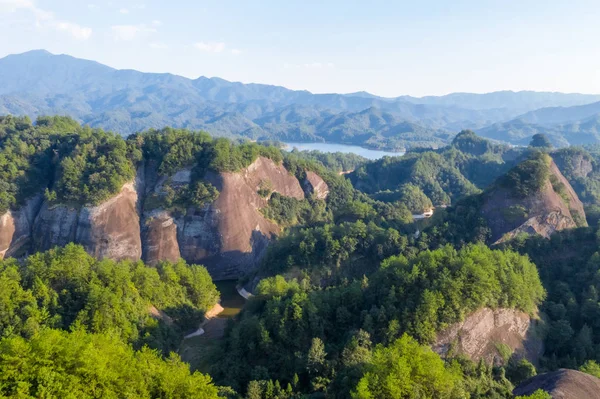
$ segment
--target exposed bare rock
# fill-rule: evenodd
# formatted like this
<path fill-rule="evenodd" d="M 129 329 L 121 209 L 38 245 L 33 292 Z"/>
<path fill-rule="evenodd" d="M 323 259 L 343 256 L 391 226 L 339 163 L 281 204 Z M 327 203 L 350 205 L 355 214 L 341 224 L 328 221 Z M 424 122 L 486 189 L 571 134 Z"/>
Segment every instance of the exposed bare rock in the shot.
<path fill-rule="evenodd" d="M 270 159 L 260 157 L 246 169 L 236 173 L 208 173 L 206 178 L 221 192 L 215 202 L 206 209 L 189 211 L 183 219 L 184 224 L 178 223 L 179 240 L 182 257 L 192 263 L 201 263 L 206 266 L 214 279 L 236 278 L 255 265 L 264 254 L 269 241 L 281 232 L 279 226 L 265 218 L 259 210 L 268 204 L 257 192 L 262 181 L 269 181 L 272 190 L 282 195 L 300 199 L 304 198 L 304 193 L 297 179 L 293 176 L 281 165 L 276 164 Z"/>
<path fill-rule="evenodd" d="M 44 202 L 34 223 L 32 232 L 33 252 L 45 251 L 56 246 L 63 246 L 75 241 L 78 219 L 79 209 L 65 205 L 51 205 L 47 202 Z"/>
<path fill-rule="evenodd" d="M 266 158 L 260 157 L 244 170 L 234 173 L 208 173 L 204 178 L 219 190 L 219 196 L 213 203 L 201 209 L 190 208 L 183 214 L 174 214 L 158 209 L 149 212 L 143 216 L 144 252 L 144 260 L 149 263 L 155 263 L 161 260 L 174 260 L 180 256 L 190 263 L 205 264 L 214 279 L 238 278 L 245 271 L 254 266 L 263 255 L 270 239 L 280 233 L 280 227 L 265 218 L 259 210 L 267 205 L 267 200 L 257 193 L 262 183 L 268 181 L 271 189 L 283 195 L 300 199 L 304 198 L 304 193 L 297 179 L 282 166 Z M 171 177 L 171 181 L 189 182 L 189 173 L 182 170 Z M 159 192 L 166 179 L 162 177 L 157 180 L 154 192 Z"/>
<path fill-rule="evenodd" d="M 482 359 L 489 363 L 500 364 L 504 361 L 498 350 L 498 344 L 507 345 L 517 356 L 522 356 L 536 364 L 541 355 L 543 347 L 540 339 L 535 332 L 536 320 L 531 319 L 528 314 L 512 309 L 497 309 L 483 308 L 466 317 L 464 321 L 450 326 L 439 334 L 432 349 L 444 357 L 451 351 L 455 354 L 465 354 L 475 361 Z"/>
<path fill-rule="evenodd" d="M 515 396 L 529 395 L 533 394 L 536 390 L 541 389 L 549 393 L 553 399 L 600 399 L 600 379 L 588 374 L 574 370 L 564 369 L 560 369 L 556 371 L 538 375 L 524 382 L 512 391 Z"/>
<path fill-rule="evenodd" d="M 260 156 L 253 164 L 238 173 L 207 173 L 206 179 L 218 189 L 220 194 L 214 202 L 202 208 L 192 208 L 174 213 L 159 209 L 144 210 L 143 206 L 144 198 L 151 193 L 160 193 L 166 180 L 176 184 L 188 184 L 191 179 L 191 169 L 183 169 L 168 177 L 157 175 L 155 166 L 148 164 L 138 170 L 135 183 L 127 183 L 117 195 L 95 207 L 80 207 L 44 202 L 41 195 L 20 210 L 3 215 L 0 220 L 0 255 L 41 251 L 73 242 L 83 245 L 87 252 L 98 258 L 127 259 L 143 259 L 151 265 L 163 260 L 176 261 L 183 257 L 187 262 L 205 264 L 215 279 L 236 278 L 255 265 L 263 255 L 270 240 L 281 232 L 278 225 L 264 218 L 260 210 L 268 204 L 257 192 L 265 180 L 274 192 L 299 199 L 304 198 L 304 192 L 298 180 L 281 165 Z M 317 195 L 326 195 L 327 187 L 320 177 L 315 174 L 312 178 Z"/>
<path fill-rule="evenodd" d="M 327 184 L 320 176 L 315 173 L 311 171 L 306 171 L 306 178 L 304 182 L 304 186 L 305 192 L 309 195 L 314 194 L 316 198 L 322 200 L 326 199 L 329 193 L 329 188 Z"/>
<path fill-rule="evenodd" d="M 578 223 L 586 226 L 585 214 L 583 205 L 569 183 L 560 172 L 552 160 L 549 166 L 549 173 L 557 179 L 564 187 L 567 200 L 563 199 L 559 193 L 555 192 L 550 181 L 546 181 L 541 190 L 524 198 L 516 197 L 511 188 L 496 186 L 483 196 L 482 214 L 486 219 L 492 232 L 492 241 L 498 243 L 511 238 L 520 233 L 537 234 L 548 237 L 555 231 L 577 227 Z"/>
<path fill-rule="evenodd" d="M 31 244 L 31 230 L 33 223 L 42 203 L 43 195 L 36 195 L 25 202 L 24 206 L 17 210 L 6 212 L 0 219 L 0 260 L 3 257 L 18 257 L 28 252 Z"/>
<path fill-rule="evenodd" d="M 164 260 L 174 262 L 181 258 L 177 236 L 177 226 L 174 220 L 168 212 L 158 210 L 152 212 L 146 216 L 142 226 L 143 258 L 146 263 L 153 265 Z"/>
<path fill-rule="evenodd" d="M 137 260 L 141 258 L 141 247 L 139 219 L 136 207 L 137 199 L 137 193 L 133 184 L 129 183 L 124 186 L 118 195 L 97 206 L 80 208 L 63 205 L 51 205 L 45 202 L 42 206 L 33 226 L 33 250 L 38 251 L 44 251 L 56 246 L 63 246 L 71 242 L 75 242 L 84 246 L 87 252 L 98 258 L 125 259 Z"/>
<path fill-rule="evenodd" d="M 9 211 L 0 216 L 0 259 L 3 259 L 5 254 L 8 250 L 11 244 L 12 240 L 15 230 L 15 226 L 13 217 L 11 212 Z"/>
<path fill-rule="evenodd" d="M 570 147 L 565 154 L 560 151 L 552 154 L 552 155 L 558 167 L 564 175 L 570 178 L 587 177 L 593 170 L 593 164 L 591 155 L 583 151 L 578 151 L 572 152 Z"/>
<path fill-rule="evenodd" d="M 163 311 L 158 309 L 153 305 L 149 305 L 149 312 L 152 317 L 158 320 L 162 320 L 164 322 L 168 325 L 172 325 L 174 323 L 172 318 L 167 314 Z"/>
<path fill-rule="evenodd" d="M 85 207 L 80 210 L 75 241 L 83 245 L 90 254 L 98 258 L 109 258 L 117 260 L 127 259 L 139 260 L 142 254 L 139 217 L 136 209 L 137 199 L 137 193 L 133 183 L 125 184 L 120 193 L 116 196 L 95 207 Z"/>

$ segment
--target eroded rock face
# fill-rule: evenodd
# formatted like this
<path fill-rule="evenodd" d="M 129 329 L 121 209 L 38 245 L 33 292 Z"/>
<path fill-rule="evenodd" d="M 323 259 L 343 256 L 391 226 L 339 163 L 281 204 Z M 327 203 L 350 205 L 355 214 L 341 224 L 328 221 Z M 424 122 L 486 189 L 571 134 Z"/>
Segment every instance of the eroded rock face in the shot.
<path fill-rule="evenodd" d="M 174 220 L 168 212 L 160 210 L 156 210 L 145 216 L 142 226 L 143 260 L 150 265 L 154 265 L 161 261 L 168 261 L 175 262 L 181 257 L 179 247 L 177 236 L 177 226 Z"/>
<path fill-rule="evenodd" d="M 12 240 L 15 230 L 15 226 L 13 217 L 11 212 L 9 211 L 0 216 L 0 259 L 3 259 L 11 244 Z"/>
<path fill-rule="evenodd" d="M 553 399 L 600 399 L 600 379 L 588 374 L 574 370 L 560 369 L 555 371 L 538 375 L 527 380 L 517 387 L 512 393 L 516 396 L 527 396 L 532 394 L 539 389 L 541 389 L 549 393 Z"/>
<path fill-rule="evenodd" d="M 537 335 L 535 329 L 537 321 L 530 318 L 529 314 L 512 309 L 497 309 L 483 308 L 466 317 L 464 321 L 451 326 L 439 334 L 433 347 L 434 351 L 443 356 L 447 355 L 451 350 L 454 354 L 465 354 L 475 361 L 482 359 L 491 364 L 503 364 L 503 359 L 498 350 L 498 344 L 507 345 L 515 354 L 526 358 L 535 364 L 543 352 L 542 341 Z"/>
<path fill-rule="evenodd" d="M 133 183 L 127 183 L 118 195 L 95 207 L 85 207 L 80 210 L 78 220 L 75 241 L 83 245 L 88 253 L 98 258 L 108 258 L 118 260 L 128 259 L 139 260 L 142 254 L 139 217 L 136 208 L 138 196 Z"/>
<path fill-rule="evenodd" d="M 254 266 L 263 255 L 270 240 L 280 233 L 280 227 L 265 218 L 259 210 L 267 205 L 267 200 L 257 193 L 262 182 L 268 181 L 272 190 L 282 195 L 300 199 L 304 198 L 304 193 L 298 180 L 283 167 L 266 158 L 260 157 L 246 169 L 237 173 L 208 173 L 206 179 L 221 192 L 213 204 L 202 210 L 190 210 L 178 225 L 181 256 L 189 262 L 204 264 L 215 279 L 236 278 Z"/>
<path fill-rule="evenodd" d="M 562 157 L 560 153 L 555 158 L 556 163 L 559 168 L 565 175 L 575 177 L 587 177 L 593 170 L 593 166 L 592 159 L 589 154 L 581 153 L 574 154 L 568 157 Z"/>
<path fill-rule="evenodd" d="M 567 200 L 563 199 L 559 193 L 555 192 L 550 181 L 547 181 L 542 190 L 525 198 L 515 198 L 510 189 L 499 187 L 484 195 L 484 201 L 482 212 L 492 232 L 492 241 L 498 243 L 511 238 L 520 233 L 539 234 L 547 238 L 555 231 L 576 227 L 580 225 L 587 225 L 583 205 L 569 183 L 558 169 L 554 162 L 550 162 L 549 171 L 564 187 Z"/>
<path fill-rule="evenodd" d="M 41 251 L 45 251 L 56 246 L 62 246 L 75 241 L 79 209 L 63 205 L 54 205 L 44 202 L 34 223 L 32 233 L 32 248 L 34 252 Z"/>
<path fill-rule="evenodd" d="M 174 260 L 180 257 L 188 262 L 205 265 L 214 279 L 237 278 L 256 264 L 263 255 L 270 240 L 280 233 L 280 227 L 265 218 L 259 210 L 267 205 L 267 200 L 257 194 L 262 184 L 267 183 L 272 190 L 282 195 L 300 199 L 304 198 L 304 192 L 298 180 L 283 167 L 266 158 L 260 157 L 245 170 L 234 173 L 208 173 L 204 178 L 219 190 L 219 196 L 213 203 L 201 209 L 191 208 L 181 214 L 157 209 L 144 213 L 142 220 L 144 259 L 147 263 L 154 264 L 162 260 Z M 171 177 L 172 182 L 186 183 L 190 182 L 190 173 L 183 169 Z M 160 192 L 165 178 L 161 176 L 153 188 L 146 189 L 150 192 Z"/>
<path fill-rule="evenodd" d="M 257 191 L 267 182 L 271 190 L 285 196 L 303 199 L 305 195 L 299 181 L 281 165 L 261 156 L 246 169 L 236 173 L 207 173 L 205 179 L 216 187 L 220 194 L 214 202 L 202 208 L 192 208 L 174 213 L 161 209 L 144 209 L 143 204 L 148 195 L 161 192 L 167 177 L 157 175 L 155 165 L 149 164 L 139 169 L 135 183 L 127 183 L 116 196 L 95 207 L 73 207 L 65 205 L 51 205 L 38 196 L 19 211 L 5 214 L 0 218 L 0 254 L 7 256 L 43 251 L 73 242 L 83 245 L 87 252 L 98 258 L 143 260 L 152 265 L 164 260 L 175 262 L 183 257 L 188 263 L 204 264 L 215 279 L 237 278 L 256 264 L 264 254 L 270 240 L 280 233 L 280 227 L 264 217 L 259 210 L 267 205 L 267 199 L 260 196 Z M 191 178 L 191 168 L 179 171 L 168 178 L 171 183 L 188 184 Z M 316 195 L 326 196 L 327 185 L 315 174 L 311 178 Z"/>
<path fill-rule="evenodd" d="M 27 200 L 23 207 L 15 211 L 9 211 L 0 218 L 0 260 L 3 257 L 18 257 L 25 253 L 29 250 L 31 243 L 31 231 L 34 219 L 39 211 L 43 198 L 41 194 Z"/>
<path fill-rule="evenodd" d="M 87 252 L 98 258 L 125 259 L 137 260 L 141 258 L 141 246 L 139 218 L 136 207 L 137 193 L 133 184 L 127 183 L 118 195 L 97 206 L 77 208 L 64 205 L 50 205 L 45 202 L 35 220 L 32 234 L 34 251 L 44 251 L 57 246 L 63 246 L 71 242 L 75 242 L 83 245 Z"/>
<path fill-rule="evenodd" d="M 329 188 L 327 184 L 320 176 L 315 173 L 311 171 L 306 171 L 306 178 L 304 182 L 304 186 L 305 192 L 309 195 L 313 194 L 318 199 L 322 200 L 326 199 L 329 193 Z"/>

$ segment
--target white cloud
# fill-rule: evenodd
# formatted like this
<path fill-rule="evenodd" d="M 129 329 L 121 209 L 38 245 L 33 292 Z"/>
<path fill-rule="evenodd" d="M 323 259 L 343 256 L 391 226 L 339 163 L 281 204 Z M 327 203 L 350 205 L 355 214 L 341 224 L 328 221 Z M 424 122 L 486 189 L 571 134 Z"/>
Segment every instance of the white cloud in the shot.
<path fill-rule="evenodd" d="M 36 6 L 32 0 L 0 0 L 0 12 L 7 12 L 11 13 L 21 9 L 31 11 L 35 18 L 35 25 L 39 28 L 43 29 L 48 28 L 67 33 L 78 40 L 88 40 L 92 33 L 92 28 L 82 26 L 72 22 L 59 20 L 55 17 L 54 13 L 44 10 Z"/>
<path fill-rule="evenodd" d="M 20 9 L 30 9 L 35 8 L 34 4 L 28 0 L 0 0 L 0 12 L 14 12 Z"/>
<path fill-rule="evenodd" d="M 313 63 L 295 64 L 286 63 L 282 66 L 287 69 L 297 68 L 316 69 L 331 69 L 335 68 L 335 64 L 334 64 L 330 62 L 322 63 L 324 62 L 311 62 Z"/>
<path fill-rule="evenodd" d="M 206 42 L 198 42 L 194 44 L 195 48 L 201 51 L 207 52 L 220 53 L 224 51 L 226 46 L 225 43 L 221 42 L 208 43 Z"/>
<path fill-rule="evenodd" d="M 150 47 L 154 49 L 167 49 L 168 47 L 168 45 L 163 42 L 153 42 L 149 44 Z"/>
<path fill-rule="evenodd" d="M 97 8 L 98 6 L 95 4 L 89 4 L 87 5 L 88 9 L 93 10 Z"/>
<path fill-rule="evenodd" d="M 312 63 L 303 64 L 304 67 L 307 68 L 315 69 L 332 68 L 334 67 L 334 64 L 329 62 L 329 63 L 314 62 Z"/>
<path fill-rule="evenodd" d="M 119 8 L 119 13 L 124 14 L 128 14 L 129 12 L 130 11 L 126 8 L 121 8 L 120 10 Z"/>
<path fill-rule="evenodd" d="M 153 20 L 151 23 L 152 25 L 156 27 L 161 26 L 162 26 L 162 21 L 158 20 Z"/>
<path fill-rule="evenodd" d="M 113 34 L 113 38 L 118 41 L 129 41 L 134 40 L 145 35 L 157 32 L 156 28 L 149 27 L 144 24 L 137 25 L 117 25 L 111 26 L 111 30 Z"/>
<path fill-rule="evenodd" d="M 242 51 L 238 49 L 235 49 L 235 48 L 231 50 L 231 54 L 236 55 L 238 55 L 242 53 Z"/>
<path fill-rule="evenodd" d="M 66 32 L 70 34 L 78 40 L 86 40 L 90 37 L 92 33 L 92 29 L 87 27 L 83 27 L 79 25 L 73 23 L 67 22 L 56 22 L 55 29 Z"/>

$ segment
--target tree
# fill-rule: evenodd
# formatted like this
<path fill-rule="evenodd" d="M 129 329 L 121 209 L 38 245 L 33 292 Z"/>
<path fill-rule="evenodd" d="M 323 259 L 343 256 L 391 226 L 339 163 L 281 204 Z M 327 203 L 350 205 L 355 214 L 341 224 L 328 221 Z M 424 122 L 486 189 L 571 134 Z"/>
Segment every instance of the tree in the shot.
<path fill-rule="evenodd" d="M 45 329 L 28 340 L 17 336 L 0 339 L 0 397 L 20 397 L 93 398 L 103 397 L 110 398 L 167 398 L 179 399 L 196 398 L 217 399 L 218 388 L 213 385 L 210 377 L 196 372 L 190 373 L 189 366 L 181 361 L 177 355 L 173 354 L 167 359 L 163 359 L 158 353 L 147 348 L 137 352 L 113 334 L 90 334 L 80 329 L 70 332 L 49 329 Z"/>
<path fill-rule="evenodd" d="M 541 389 L 537 389 L 533 394 L 526 396 L 518 396 L 514 398 L 516 399 L 552 399 L 551 395 L 545 391 Z"/>
<path fill-rule="evenodd" d="M 522 382 L 536 375 L 537 373 L 534 365 L 525 359 L 517 359 L 513 357 L 510 360 L 506 369 L 506 376 L 513 384 L 518 385 Z"/>
<path fill-rule="evenodd" d="M 423 346 L 408 335 L 404 335 L 387 348 L 379 344 L 373 354 L 373 358 L 367 367 L 367 371 L 361 379 L 352 394 L 354 399 L 412 399 L 428 397 L 435 398 L 462 398 L 463 394 L 460 388 L 461 375 L 460 370 L 444 364 L 443 360 L 427 346 Z"/>
<path fill-rule="evenodd" d="M 529 145 L 532 147 L 544 149 L 552 149 L 552 144 L 548 138 L 545 134 L 544 134 L 539 133 L 532 136 L 532 139 Z"/>
<path fill-rule="evenodd" d="M 579 369 L 579 371 L 592 375 L 596 377 L 600 378 L 600 366 L 596 361 L 592 360 L 587 360 Z"/>

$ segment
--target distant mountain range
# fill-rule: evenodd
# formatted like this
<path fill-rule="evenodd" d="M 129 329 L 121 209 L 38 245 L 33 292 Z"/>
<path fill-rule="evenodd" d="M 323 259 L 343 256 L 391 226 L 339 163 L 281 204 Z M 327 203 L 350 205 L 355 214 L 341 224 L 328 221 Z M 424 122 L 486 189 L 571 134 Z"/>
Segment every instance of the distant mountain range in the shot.
<path fill-rule="evenodd" d="M 144 73 L 132 70 L 117 70 L 93 61 L 79 59 L 66 55 L 54 55 L 42 49 L 0 58 L 0 114 L 28 115 L 32 117 L 48 114 L 68 115 L 93 127 L 100 127 L 126 135 L 137 131 L 168 126 L 207 130 L 215 135 L 296 141 L 325 141 L 394 149 L 406 147 L 445 145 L 461 129 L 474 129 L 482 136 L 515 144 L 526 144 L 531 135 L 540 132 L 547 133 L 556 145 L 578 144 L 599 141 L 600 95 L 569 94 L 524 91 L 520 92 L 504 91 L 484 94 L 454 93 L 443 96 L 382 98 L 365 92 L 346 94 L 314 94 L 307 91 L 296 91 L 277 86 L 231 82 L 218 78 L 201 77 L 193 80 L 170 74 Z"/>

